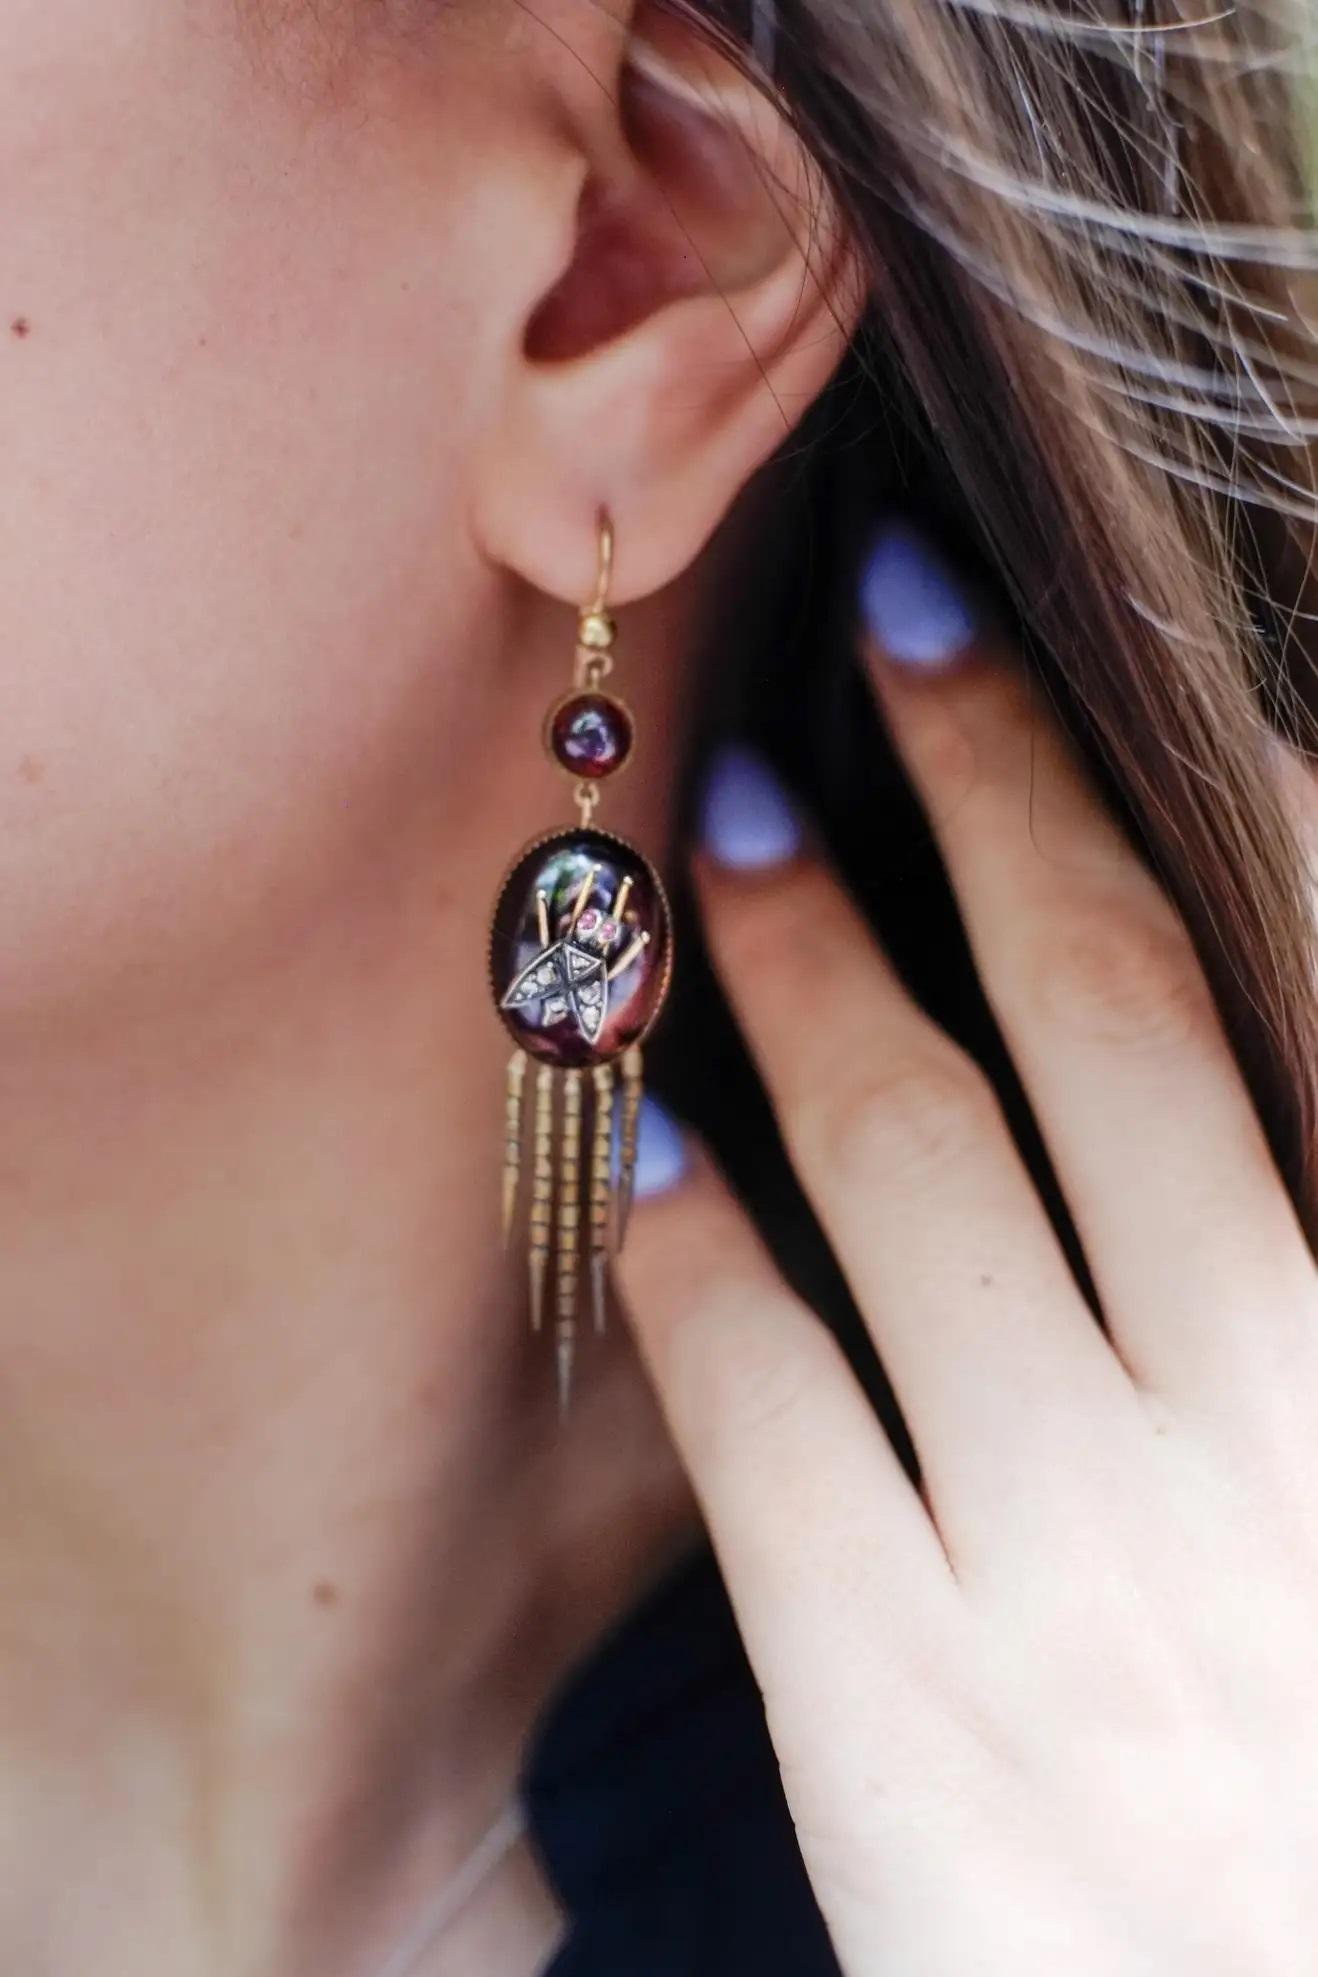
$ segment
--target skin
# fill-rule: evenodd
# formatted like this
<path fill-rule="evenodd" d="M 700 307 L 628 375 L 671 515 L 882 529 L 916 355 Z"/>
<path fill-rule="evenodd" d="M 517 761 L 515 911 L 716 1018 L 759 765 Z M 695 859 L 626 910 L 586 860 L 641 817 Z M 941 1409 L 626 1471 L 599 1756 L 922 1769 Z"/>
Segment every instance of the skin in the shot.
<path fill-rule="evenodd" d="M 594 583 L 596 510 L 607 500 L 617 525 L 621 672 L 643 741 L 608 819 L 661 857 L 702 599 L 733 551 L 709 538 L 834 367 L 846 336 L 778 204 L 799 163 L 787 135 L 701 54 L 629 5 L 241 5 L 235 0 L 16 0 L 0 12 L 0 189 L 6 243 L 0 341 L 5 468 L 0 480 L 0 878 L 9 924 L 0 1001 L 0 1352 L 7 1428 L 0 1447 L 0 1935 L 8 1969 L 108 1977 L 366 1977 L 383 1968 L 512 1789 L 532 1722 L 561 1673 L 693 1535 L 692 1500 L 626 1341 L 591 1357 L 571 1438 L 557 1432 L 547 1368 L 529 1349 L 496 1233 L 504 1039 L 484 984 L 484 930 L 501 873 L 521 842 L 573 813 L 537 742 L 542 712 L 570 679 L 573 612 Z M 416 1973 L 530 1972 L 546 1957 L 560 1922 L 524 1847 Z"/>
<path fill-rule="evenodd" d="M 805 1859 L 847 1977 L 1077 1973 L 1079 1977 L 1297 1977 L 1312 1967 L 1318 1702 L 1311 1649 L 1318 1618 L 1318 1271 L 1275 1170 L 1185 931 L 1079 774 L 1009 656 L 979 648 L 939 678 L 913 682 L 872 651 L 869 666 L 887 721 L 938 834 L 984 985 L 1029 1094 L 1094 1275 L 1108 1326 L 1093 1323 L 982 1073 L 911 1003 L 829 873 L 807 856 L 750 877 L 702 867 L 708 931 L 794 1160 L 883 1359 L 922 1463 L 916 1492 L 828 1333 L 794 1300 L 709 1164 L 639 1214 L 622 1266 L 644 1350 L 706 1510 L 760 1683 Z M 1318 790 L 1293 761 L 1283 768 L 1300 820 L 1318 825 Z M 806 1021 L 821 971 L 830 984 L 830 1023 Z M 812 927 L 808 965 L 789 930 Z"/>
<path fill-rule="evenodd" d="M 6 471 L 0 479 L 0 875 L 9 927 L 0 997 L 0 1364 L 7 1430 L 0 1442 L 0 1931 L 7 1967 L 48 1977 L 373 1977 L 511 1790 L 530 1725 L 562 1671 L 692 1534 L 690 1490 L 626 1343 L 590 1360 L 572 1438 L 561 1437 L 496 1251 L 502 1036 L 489 1011 L 482 964 L 486 913 L 509 855 L 568 809 L 535 735 L 569 667 L 573 603 L 591 590 L 599 503 L 615 516 L 622 673 L 643 741 L 608 818 L 661 857 L 708 588 L 737 582 L 756 473 L 830 377 L 855 314 L 854 283 L 825 208 L 796 225 L 809 171 L 773 115 L 646 7 L 565 0 L 289 5 L 232 0 L 13 0 L 0 14 L 0 186 L 6 242 L 0 352 Z M 731 1531 L 707 1453 L 731 1432 L 691 1422 L 662 1272 L 638 1310 L 646 1349 L 720 1532 L 757 1655 L 769 1666 L 743 1553 L 801 1569 L 799 1528 L 768 1493 L 752 1529 Z M 519 1977 L 544 1961 L 559 1927 L 551 1896 L 521 1849 L 415 1977 Z M 898 1485 L 856 1409 L 816 1476 L 855 1505 L 854 1559 L 911 1536 L 902 1613 L 938 1567 L 923 1525 L 872 1521 Z M 832 1675 L 802 1617 L 802 1581 L 775 1587 L 777 1645 L 813 1684 Z M 904 1638 L 871 1606 L 837 1611 L 854 1662 Z M 708 1341 L 731 1423 L 757 1427 L 715 1311 Z M 856 1970 L 869 1941 L 813 1849 L 811 1865 Z M 804 1323 L 769 1286 L 761 1322 L 783 1329 L 788 1374 Z M 714 1191 L 666 1206 L 695 1241 Z M 830 1371 L 817 1401 L 830 1434 L 840 1375 Z M 993 1224 L 994 1254 L 1032 1254 Z"/>

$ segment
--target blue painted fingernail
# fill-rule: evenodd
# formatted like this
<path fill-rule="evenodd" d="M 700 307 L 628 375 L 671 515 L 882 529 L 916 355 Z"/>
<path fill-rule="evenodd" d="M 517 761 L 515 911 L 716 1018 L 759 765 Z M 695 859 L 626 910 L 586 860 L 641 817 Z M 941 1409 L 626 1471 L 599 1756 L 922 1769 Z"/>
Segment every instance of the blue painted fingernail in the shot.
<path fill-rule="evenodd" d="M 786 862 L 802 847 L 802 828 L 795 805 L 780 781 L 760 757 L 745 747 L 730 744 L 716 754 L 708 770 L 701 805 L 701 835 L 706 848 L 719 863 L 736 870 L 755 870 Z"/>
<path fill-rule="evenodd" d="M 876 537 L 861 581 L 861 603 L 868 628 L 888 659 L 915 668 L 936 669 L 958 658 L 976 635 L 977 625 L 963 586 L 929 542 L 915 530 L 900 522 L 887 522 Z"/>
<path fill-rule="evenodd" d="M 674 1188 L 685 1176 L 689 1163 L 683 1131 L 671 1113 L 653 1095 L 647 1094 L 643 1099 L 638 1119 L 637 1144 L 633 1191 L 636 1200 L 658 1196 Z"/>

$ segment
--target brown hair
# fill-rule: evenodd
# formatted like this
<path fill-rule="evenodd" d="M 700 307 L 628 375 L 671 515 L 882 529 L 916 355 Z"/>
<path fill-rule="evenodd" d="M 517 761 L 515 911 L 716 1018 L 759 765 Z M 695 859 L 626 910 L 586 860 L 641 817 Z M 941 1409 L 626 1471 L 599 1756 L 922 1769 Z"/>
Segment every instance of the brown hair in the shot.
<path fill-rule="evenodd" d="M 1170 0 L 1076 0 L 776 0 L 772 82 L 819 164 L 869 271 L 873 301 L 860 355 L 871 412 L 848 420 L 849 444 L 889 444 L 893 385 L 906 391 L 1022 624 L 1032 665 L 1099 771 L 1192 930 L 1287 1181 L 1313 1233 L 1318 1232 L 1318 1024 L 1311 883 L 1268 748 L 1271 729 L 1312 746 L 1316 703 L 1311 543 L 1318 514 L 1312 276 L 1318 241 L 1303 225 L 1306 203 L 1294 89 L 1278 16 Z M 768 0 L 670 0 L 749 61 L 752 27 L 765 28 Z"/>

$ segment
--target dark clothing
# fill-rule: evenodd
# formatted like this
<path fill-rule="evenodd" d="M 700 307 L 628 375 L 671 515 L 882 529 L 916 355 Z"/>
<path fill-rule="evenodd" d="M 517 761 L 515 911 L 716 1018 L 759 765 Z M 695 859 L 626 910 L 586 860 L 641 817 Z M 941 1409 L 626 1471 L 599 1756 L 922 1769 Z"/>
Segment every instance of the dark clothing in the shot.
<path fill-rule="evenodd" d="M 545 1717 L 528 1760 L 523 1793 L 538 1849 L 570 1917 L 570 1934 L 548 1977 L 839 1977 L 801 1862 L 756 1688 L 717 1571 L 706 1553 L 661 1586 L 580 1668 Z"/>

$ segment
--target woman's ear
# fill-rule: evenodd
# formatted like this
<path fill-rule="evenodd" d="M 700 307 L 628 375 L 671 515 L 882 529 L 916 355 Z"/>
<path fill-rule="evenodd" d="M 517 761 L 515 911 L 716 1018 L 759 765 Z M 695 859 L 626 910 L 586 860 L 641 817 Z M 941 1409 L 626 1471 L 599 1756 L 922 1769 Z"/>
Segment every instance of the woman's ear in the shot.
<path fill-rule="evenodd" d="M 607 505 L 619 530 L 614 595 L 620 602 L 661 589 L 692 562 L 747 481 L 789 434 L 834 372 L 859 317 L 861 284 L 821 178 L 781 109 L 681 15 L 644 0 L 613 44 L 611 73 L 593 75 L 598 87 L 572 95 L 572 129 L 585 157 L 570 227 L 571 253 L 548 287 L 530 297 L 495 423 L 478 463 L 474 519 L 482 552 L 547 594 L 577 601 L 593 582 L 596 515 Z"/>

